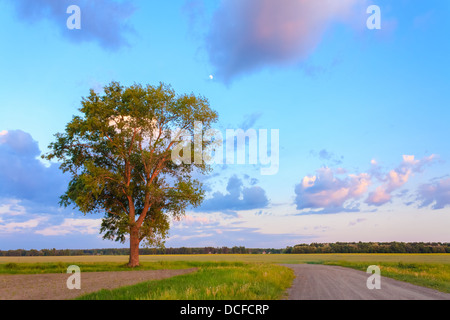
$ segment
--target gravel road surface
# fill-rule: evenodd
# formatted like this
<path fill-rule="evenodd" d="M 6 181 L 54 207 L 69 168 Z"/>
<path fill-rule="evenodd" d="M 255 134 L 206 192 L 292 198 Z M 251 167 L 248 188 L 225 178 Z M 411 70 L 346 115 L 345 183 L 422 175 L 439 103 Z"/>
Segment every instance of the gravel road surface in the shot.
<path fill-rule="evenodd" d="M 304 264 L 283 264 L 293 269 L 296 277 L 291 288 L 288 291 L 288 300 L 450 300 L 450 294 L 444 293 L 434 290 L 391 279 L 385 277 L 381 277 L 381 289 L 368 290 L 367 285 L 367 281 L 370 275 L 365 272 L 343 267 L 322 265 Z"/>

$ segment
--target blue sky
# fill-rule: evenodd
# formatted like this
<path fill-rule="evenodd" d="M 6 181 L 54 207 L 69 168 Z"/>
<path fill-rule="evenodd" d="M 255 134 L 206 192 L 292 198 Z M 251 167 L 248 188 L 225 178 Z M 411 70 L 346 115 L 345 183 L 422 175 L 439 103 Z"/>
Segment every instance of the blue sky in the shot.
<path fill-rule="evenodd" d="M 449 241 L 450 213 L 450 154 L 449 141 L 450 44 L 448 40 L 450 3 L 444 0 L 362 1 L 245 0 L 109 1 L 63 0 L 0 0 L 0 83 L 0 249 L 81 248 L 115 247 L 124 245 L 102 240 L 99 231 L 101 216 L 83 215 L 75 210 L 59 208 L 58 199 L 69 180 L 58 171 L 58 165 L 40 162 L 39 155 L 45 152 L 55 133 L 62 132 L 91 88 L 98 91 L 113 80 L 125 85 L 169 83 L 179 93 L 194 93 L 208 97 L 212 108 L 219 112 L 219 130 L 245 128 L 279 130 L 279 170 L 276 175 L 263 176 L 258 165 L 216 166 L 212 175 L 203 179 L 209 197 L 201 208 L 187 212 L 184 221 L 173 223 L 167 246 L 214 246 L 283 247 L 303 242 L 368 241 Z M 68 30 L 66 7 L 76 4 L 81 8 L 81 30 Z M 381 30 L 369 30 L 366 25 L 368 6 L 375 4 L 381 9 Z"/>

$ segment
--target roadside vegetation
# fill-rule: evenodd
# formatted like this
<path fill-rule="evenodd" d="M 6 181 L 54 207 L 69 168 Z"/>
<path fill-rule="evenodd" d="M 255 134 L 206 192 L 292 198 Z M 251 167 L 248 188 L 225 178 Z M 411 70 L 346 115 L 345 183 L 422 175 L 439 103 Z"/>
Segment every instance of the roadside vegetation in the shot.
<path fill-rule="evenodd" d="M 277 265 L 262 263 L 235 263 L 202 263 L 197 272 L 166 279 L 146 282 L 113 290 L 103 290 L 80 297 L 81 300 L 277 300 L 283 298 L 287 288 L 291 285 L 295 275 L 291 269 Z"/>
<path fill-rule="evenodd" d="M 12 262 L 0 264 L 0 274 L 33 274 L 56 273 L 67 273 L 67 268 L 71 265 L 77 265 L 84 272 L 94 272 L 117 271 L 133 271 L 152 270 L 175 269 L 186 269 L 194 267 L 197 267 L 202 264 L 197 262 L 171 261 L 160 261 L 156 262 L 144 262 L 139 267 L 133 268 L 128 267 L 125 263 L 104 262 L 98 263 L 59 262 L 49 263 L 18 263 Z"/>
<path fill-rule="evenodd" d="M 450 254 L 293 254 L 285 255 L 281 254 L 251 255 L 240 254 L 216 255 L 157 255 L 142 256 L 141 265 L 133 270 L 127 266 L 128 256 L 83 256 L 37 257 L 0 257 L 0 274 L 23 274 L 66 273 L 69 265 L 77 265 L 84 272 L 178 269 L 199 268 L 195 273 L 179 276 L 169 279 L 148 282 L 111 291 L 102 291 L 83 297 L 83 299 L 242 299 L 279 299 L 291 284 L 294 276 L 291 270 L 277 264 L 313 263 L 342 266 L 366 271 L 369 265 L 379 265 L 383 276 L 450 293 Z"/>

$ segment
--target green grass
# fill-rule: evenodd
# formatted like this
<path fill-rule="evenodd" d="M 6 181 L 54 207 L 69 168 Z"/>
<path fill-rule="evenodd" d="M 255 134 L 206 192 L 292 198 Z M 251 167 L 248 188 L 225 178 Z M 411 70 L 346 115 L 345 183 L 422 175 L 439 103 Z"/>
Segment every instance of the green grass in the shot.
<path fill-rule="evenodd" d="M 115 271 L 127 271 L 150 270 L 175 269 L 183 269 L 196 267 L 200 264 L 198 262 L 170 261 L 160 261 L 158 262 L 143 262 L 139 267 L 131 269 L 126 264 L 110 262 L 93 263 L 81 262 L 83 263 L 75 262 L 58 262 L 52 263 L 48 262 L 44 263 L 16 263 L 12 262 L 8 263 L 0 264 L 0 274 L 32 274 L 55 273 L 67 273 L 67 268 L 71 265 L 75 265 L 79 266 L 82 272 L 92 272 Z"/>
<path fill-rule="evenodd" d="M 294 279 L 294 275 L 291 269 L 277 265 L 262 263 L 238 263 L 201 263 L 199 270 L 193 273 L 179 276 L 163 280 L 151 281 L 112 290 L 103 290 L 80 297 L 81 300 L 274 300 L 281 299 Z"/>
<path fill-rule="evenodd" d="M 450 293 L 450 264 L 434 263 L 414 263 L 373 261 L 367 262 L 331 261 L 321 263 L 328 265 L 335 265 L 352 268 L 357 270 L 366 271 L 369 265 L 376 265 L 380 267 L 381 275 L 387 277 L 417 285 L 434 289 L 443 292 Z"/>
<path fill-rule="evenodd" d="M 104 291 L 83 297 L 89 299 L 181 299 L 193 300 L 200 299 L 278 299 L 291 283 L 294 275 L 290 270 L 275 264 L 313 263 L 338 265 L 366 271 L 369 265 L 377 265 L 381 267 L 382 276 L 388 277 L 418 285 L 432 288 L 444 292 L 450 293 L 450 254 L 333 254 L 237 255 L 156 255 L 140 257 L 141 267 L 132 270 L 183 269 L 195 267 L 199 268 L 198 272 L 168 279 L 144 283 L 111 291 Z M 67 257 L 0 257 L 0 274 L 66 273 L 68 265 L 78 265 L 82 272 L 107 271 L 130 271 L 127 266 L 128 256 L 71 256 Z"/>
<path fill-rule="evenodd" d="M 450 264 L 450 254 L 268 254 L 264 255 L 260 254 L 242 254 L 219 255 L 214 254 L 212 255 L 149 255 L 140 257 L 141 263 L 156 262 L 166 261 L 167 262 L 177 262 L 181 261 L 190 262 L 206 262 L 210 261 L 225 262 L 244 262 L 267 263 L 304 263 L 318 261 L 347 261 L 352 262 L 365 261 L 397 262 L 410 263 L 437 263 Z M 0 264 L 15 263 L 55 263 L 59 262 L 70 263 L 93 263 L 97 264 L 108 263 L 117 263 L 126 264 L 128 261 L 128 256 L 46 256 L 38 257 L 0 257 Z"/>

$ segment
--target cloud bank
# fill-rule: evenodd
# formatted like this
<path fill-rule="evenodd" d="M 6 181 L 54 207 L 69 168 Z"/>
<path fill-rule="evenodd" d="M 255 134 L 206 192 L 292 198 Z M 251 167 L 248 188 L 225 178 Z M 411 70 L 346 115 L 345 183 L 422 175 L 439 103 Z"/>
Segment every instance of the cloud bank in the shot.
<path fill-rule="evenodd" d="M 67 185 L 68 180 L 59 169 L 57 164 L 52 164 L 48 167 L 43 164 L 38 158 L 41 154 L 37 142 L 32 138 L 30 134 L 20 130 L 0 131 L 0 198 L 13 199 L 42 205 L 54 207 L 58 206 L 59 196 L 63 194 Z"/>
<path fill-rule="evenodd" d="M 431 205 L 432 210 L 437 210 L 445 208 L 446 206 L 450 206 L 450 178 L 446 179 L 441 179 L 437 181 L 428 184 L 424 184 L 419 187 L 418 194 L 418 200 L 421 202 L 420 207 L 426 207 Z"/>
<path fill-rule="evenodd" d="M 346 202 L 359 199 L 362 195 L 366 193 L 368 188 L 371 183 L 370 175 L 366 173 L 362 173 L 357 175 L 348 175 L 343 178 L 336 177 L 332 169 L 328 168 L 322 168 L 317 170 L 317 174 L 313 176 L 307 176 L 303 178 L 301 183 L 296 186 L 295 190 L 296 196 L 295 201 L 298 210 L 307 209 L 324 209 L 328 212 L 349 211 L 344 206 Z"/>
<path fill-rule="evenodd" d="M 47 20 L 53 22 L 57 27 L 65 38 L 77 43 L 86 42 L 96 42 L 105 49 L 116 50 L 124 46 L 129 45 L 125 35 L 126 33 L 133 32 L 133 28 L 127 23 L 128 19 L 132 16 L 136 9 L 132 3 L 128 0 L 121 1 L 105 0 L 30 0 L 12 0 L 11 2 L 15 8 L 19 18 L 23 21 L 33 24 L 42 20 Z M 67 9 L 71 5 L 76 5 L 80 7 L 81 13 L 81 30 L 69 30 L 66 25 L 67 20 L 71 14 L 66 13 Z"/>
<path fill-rule="evenodd" d="M 335 170 L 325 167 L 317 170 L 315 175 L 304 176 L 300 184 L 296 185 L 295 190 L 296 197 L 295 202 L 298 210 L 310 209 L 312 210 L 321 209 L 318 211 L 312 213 L 334 213 L 360 210 L 358 200 L 364 198 L 367 205 L 379 207 L 392 201 L 394 192 L 402 188 L 411 178 L 416 173 L 422 172 L 425 166 L 433 162 L 437 157 L 433 155 L 418 160 L 412 155 L 404 155 L 401 164 L 395 169 L 383 173 L 377 162 L 372 160 L 372 168 L 368 173 L 350 174 L 341 168 Z M 443 179 L 431 184 L 425 184 L 420 187 L 418 199 L 423 207 L 433 204 L 433 208 L 438 209 L 450 204 L 450 179 Z M 400 196 L 405 195 L 404 191 Z M 370 190 L 373 185 L 374 189 Z"/>
<path fill-rule="evenodd" d="M 344 22 L 349 20 L 354 12 L 358 0 L 313 0 L 228 0 L 222 2 L 214 14 L 210 28 L 206 38 L 206 46 L 211 63 L 216 69 L 215 75 L 227 83 L 238 76 L 255 71 L 267 66 L 282 66 L 303 61 L 312 53 L 321 41 L 325 32 L 330 25 L 336 22 Z"/>
<path fill-rule="evenodd" d="M 226 186 L 227 193 L 215 192 L 212 197 L 204 201 L 204 203 L 196 210 L 203 212 L 216 212 L 221 211 L 225 213 L 230 213 L 235 214 L 235 211 L 265 208 L 269 203 L 265 190 L 258 186 L 244 187 L 243 181 L 236 176 L 232 176 L 228 181 L 227 188 Z"/>
<path fill-rule="evenodd" d="M 414 173 L 421 172 L 424 166 L 432 162 L 436 158 L 435 154 L 420 160 L 416 160 L 414 156 L 404 155 L 403 157 L 403 161 L 399 167 L 391 171 L 385 176 L 383 185 L 378 187 L 375 191 L 370 193 L 366 202 L 367 204 L 376 206 L 380 206 L 391 201 L 392 197 L 392 192 L 402 187 L 410 178 Z"/>
<path fill-rule="evenodd" d="M 98 234 L 101 226 L 102 219 L 80 219 L 66 218 L 61 224 L 48 227 L 41 230 L 38 230 L 34 233 L 46 236 L 57 236 L 71 234 L 88 234 L 92 235 L 94 234 Z"/>

